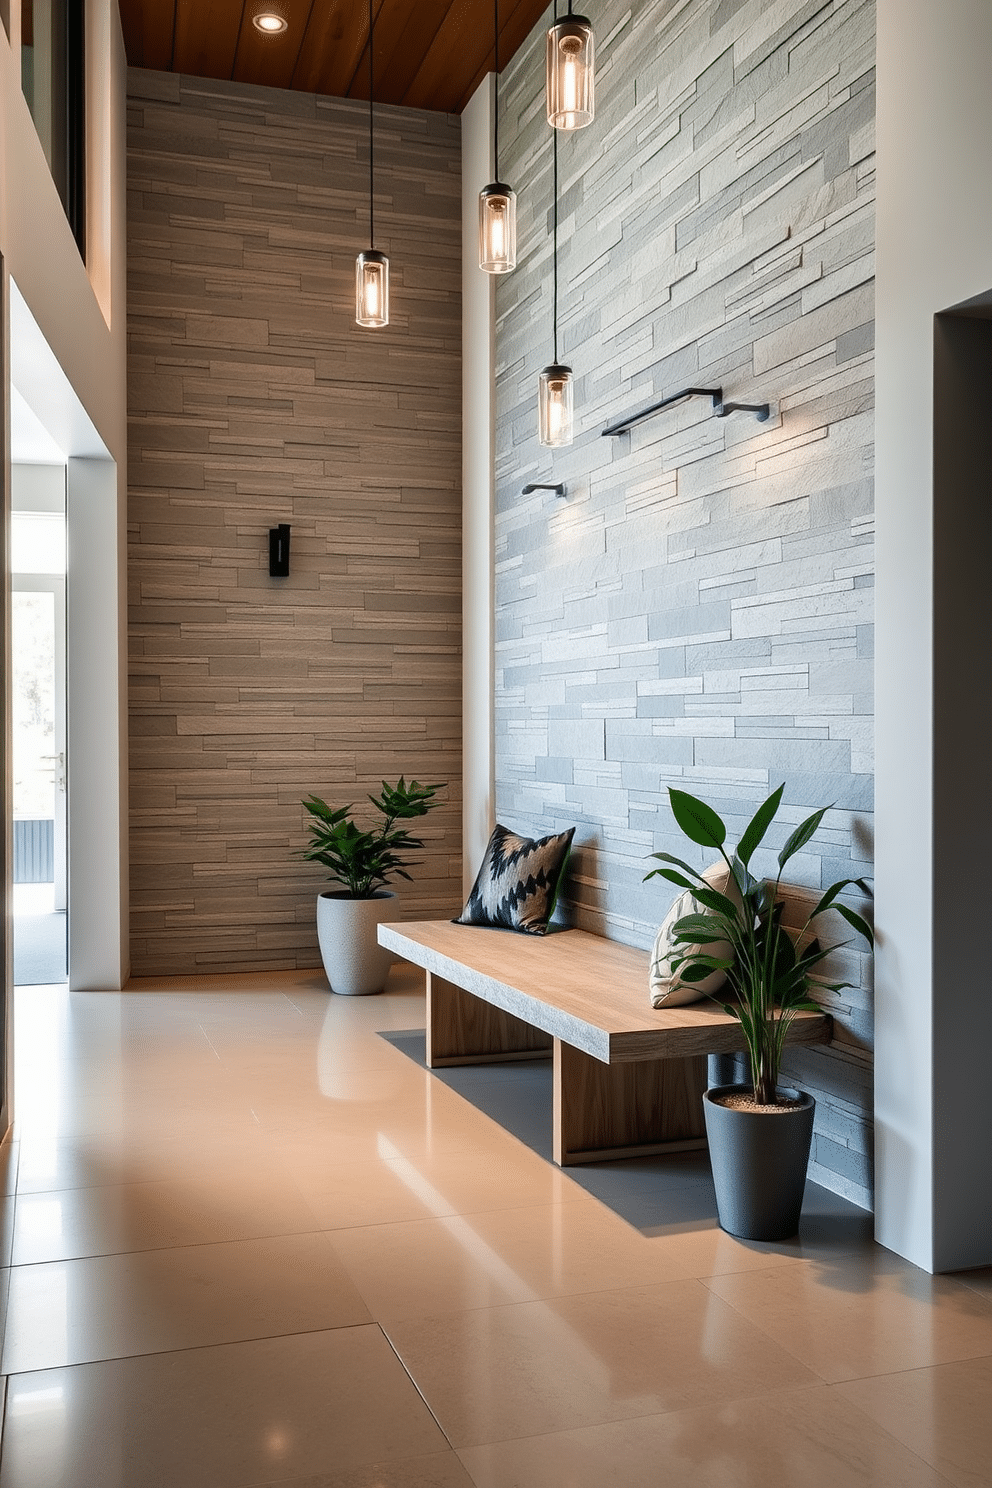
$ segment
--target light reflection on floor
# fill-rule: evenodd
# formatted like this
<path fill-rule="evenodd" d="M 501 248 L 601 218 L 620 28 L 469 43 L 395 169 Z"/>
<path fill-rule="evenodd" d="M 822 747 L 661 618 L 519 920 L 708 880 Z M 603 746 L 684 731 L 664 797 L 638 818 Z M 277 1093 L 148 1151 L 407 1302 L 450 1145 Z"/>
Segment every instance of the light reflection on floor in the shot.
<path fill-rule="evenodd" d="M 705 1156 L 609 1164 L 563 1173 L 547 1161 L 548 1075 L 538 1064 L 430 1073 L 423 1068 L 423 999 L 416 972 L 397 967 L 382 998 L 332 998 L 315 972 L 138 984 L 125 995 L 34 988 L 18 993 L 18 1122 L 7 1160 L 6 1310 L 2 1368 L 8 1377 L 0 1488 L 228 1488 L 279 1483 L 300 1488 L 599 1488 L 667 1484 L 711 1488 L 982 1483 L 992 1456 L 992 1272 L 934 1280 L 871 1244 L 864 1214 L 811 1187 L 800 1239 L 780 1246 L 741 1245 L 717 1228 Z"/>

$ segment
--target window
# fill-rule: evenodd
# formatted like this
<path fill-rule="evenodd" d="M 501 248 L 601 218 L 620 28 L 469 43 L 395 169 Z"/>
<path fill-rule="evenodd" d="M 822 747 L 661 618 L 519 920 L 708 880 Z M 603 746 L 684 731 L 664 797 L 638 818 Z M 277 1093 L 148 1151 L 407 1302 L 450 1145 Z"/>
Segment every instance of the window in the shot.
<path fill-rule="evenodd" d="M 81 255 L 85 258 L 84 22 L 84 0 L 21 0 L 21 62 L 22 88 Z"/>

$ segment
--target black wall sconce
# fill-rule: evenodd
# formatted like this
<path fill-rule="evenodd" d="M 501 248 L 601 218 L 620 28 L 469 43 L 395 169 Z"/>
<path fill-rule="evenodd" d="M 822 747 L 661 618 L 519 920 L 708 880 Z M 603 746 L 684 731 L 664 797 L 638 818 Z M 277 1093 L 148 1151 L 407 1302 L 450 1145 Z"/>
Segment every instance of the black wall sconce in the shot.
<path fill-rule="evenodd" d="M 526 495 L 539 490 L 546 490 L 554 492 L 557 497 L 564 498 L 566 494 L 566 489 L 564 483 L 528 483 L 522 489 L 522 494 Z"/>
<path fill-rule="evenodd" d="M 722 388 L 693 388 L 680 390 L 641 410 L 625 416 L 601 431 L 603 436 L 616 437 L 627 432 L 636 425 L 677 403 L 689 398 L 707 398 L 711 400 L 714 416 L 721 418 L 735 412 L 751 413 L 758 421 L 767 421 L 770 414 L 769 403 L 751 404 L 736 402 L 724 402 Z"/>
<path fill-rule="evenodd" d="M 269 575 L 275 577 L 289 577 L 290 524 L 281 524 L 269 530 Z"/>

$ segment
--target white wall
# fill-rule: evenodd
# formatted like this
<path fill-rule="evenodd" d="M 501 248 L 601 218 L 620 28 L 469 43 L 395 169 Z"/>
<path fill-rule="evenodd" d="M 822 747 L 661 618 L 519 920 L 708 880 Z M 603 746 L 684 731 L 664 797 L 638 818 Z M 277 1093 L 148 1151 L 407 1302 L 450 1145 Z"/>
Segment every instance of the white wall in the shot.
<path fill-rule="evenodd" d="M 127 868 L 122 827 L 126 811 L 126 680 L 124 552 L 126 529 L 126 312 L 124 235 L 125 185 L 125 55 L 115 0 L 89 0 L 87 11 L 87 266 L 81 262 L 20 87 L 19 7 L 13 6 L 10 41 L 0 32 L 0 255 L 3 259 L 4 355 L 10 378 L 70 463 L 70 523 L 92 560 L 69 578 L 77 619 L 100 615 L 99 645 L 78 652 L 72 685 L 77 704 L 75 724 L 90 741 L 89 750 L 77 751 L 74 776 L 77 805 L 98 803 L 103 821 L 95 838 L 80 828 L 70 848 L 102 892 L 95 920 L 89 911 L 76 924 L 91 945 L 80 985 L 120 986 L 127 973 Z M 99 473 L 88 467 L 73 481 L 72 468 L 83 460 L 99 463 Z M 105 850 L 109 822 L 115 851 Z M 9 470 L 9 444 L 3 458 Z"/>
<path fill-rule="evenodd" d="M 80 260 L 20 86 L 19 6 L 12 7 L 10 44 L 0 30 L 0 253 L 60 364 L 112 455 L 122 466 L 126 446 L 125 357 L 126 310 L 123 250 L 124 217 L 125 107 L 125 59 L 117 4 L 112 0 L 91 0 L 87 7 L 87 123 L 91 137 L 88 142 L 87 205 L 89 268 Z M 100 286 L 100 296 L 94 292 L 92 279 Z"/>
<path fill-rule="evenodd" d="M 492 73 L 486 77 L 462 114 L 463 518 L 463 876 L 466 895 L 470 891 L 494 823 L 493 688 L 494 629 L 493 622 L 493 514 L 495 384 L 494 279 L 478 267 L 478 194 L 492 178 L 492 138 L 495 79 Z"/>
<path fill-rule="evenodd" d="M 992 1192 L 990 1120 L 985 1092 L 992 1003 L 984 931 L 985 882 L 977 882 L 966 860 L 987 833 L 980 810 L 956 843 L 934 811 L 935 745 L 948 725 L 966 734 L 976 721 L 967 708 L 954 720 L 935 716 L 934 635 L 945 644 L 947 617 L 934 607 L 935 522 L 933 407 L 934 314 L 992 289 L 992 177 L 988 164 L 992 127 L 992 7 L 984 0 L 878 0 L 878 167 L 876 356 L 877 654 L 876 685 L 877 734 L 876 1207 L 878 1240 L 930 1271 L 992 1262 Z M 961 938 L 970 955 L 954 960 L 940 953 L 951 926 L 934 919 L 935 885 L 952 875 L 960 875 Z M 958 637 L 958 646 L 987 645 L 987 625 Z M 984 776 L 957 782 L 981 804 Z"/>

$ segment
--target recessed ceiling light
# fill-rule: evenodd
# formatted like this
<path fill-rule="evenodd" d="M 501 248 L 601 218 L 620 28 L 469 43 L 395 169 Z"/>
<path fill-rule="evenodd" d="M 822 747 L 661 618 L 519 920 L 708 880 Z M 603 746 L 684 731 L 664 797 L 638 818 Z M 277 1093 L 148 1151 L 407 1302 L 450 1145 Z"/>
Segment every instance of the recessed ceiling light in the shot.
<path fill-rule="evenodd" d="M 253 26 L 264 34 L 276 34 L 288 30 L 288 23 L 285 17 L 277 13 L 271 12 L 263 12 L 253 16 Z"/>

